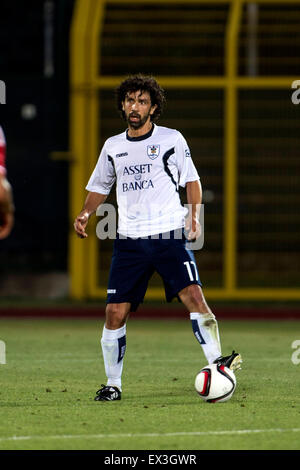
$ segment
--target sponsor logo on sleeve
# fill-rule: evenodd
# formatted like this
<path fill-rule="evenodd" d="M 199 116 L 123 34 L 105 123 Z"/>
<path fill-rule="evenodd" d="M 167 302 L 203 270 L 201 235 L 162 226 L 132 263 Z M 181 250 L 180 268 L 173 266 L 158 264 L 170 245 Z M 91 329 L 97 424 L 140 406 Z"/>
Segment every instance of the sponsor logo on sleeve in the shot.
<path fill-rule="evenodd" d="M 118 158 L 128 156 L 128 153 L 127 152 L 123 152 L 123 153 L 116 154 L 116 158 Z"/>

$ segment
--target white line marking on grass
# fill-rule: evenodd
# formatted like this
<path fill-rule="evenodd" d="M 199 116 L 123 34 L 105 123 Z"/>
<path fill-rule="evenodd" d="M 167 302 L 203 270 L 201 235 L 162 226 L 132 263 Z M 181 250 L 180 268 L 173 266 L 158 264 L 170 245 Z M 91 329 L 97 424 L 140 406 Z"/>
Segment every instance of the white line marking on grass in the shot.
<path fill-rule="evenodd" d="M 300 432 L 300 428 L 292 428 L 288 429 L 278 428 L 272 428 L 268 429 L 255 429 L 233 430 L 210 431 L 206 431 L 163 433 L 139 433 L 101 434 L 62 435 L 28 436 L 21 436 L 1 437 L 0 442 L 9 441 L 34 440 L 34 439 L 43 440 L 66 439 L 94 439 L 117 438 L 123 438 L 130 437 L 128 438 L 153 437 L 165 437 L 188 436 L 199 436 L 222 435 L 237 435 L 248 434 L 273 433 Z"/>

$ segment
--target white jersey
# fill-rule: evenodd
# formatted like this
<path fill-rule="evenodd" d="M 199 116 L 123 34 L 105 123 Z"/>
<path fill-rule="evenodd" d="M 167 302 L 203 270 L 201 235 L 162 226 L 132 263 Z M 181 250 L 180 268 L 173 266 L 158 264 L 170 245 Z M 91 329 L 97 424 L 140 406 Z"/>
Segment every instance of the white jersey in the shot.
<path fill-rule="evenodd" d="M 150 132 L 140 137 L 130 138 L 127 131 L 108 139 L 104 145 L 95 168 L 86 187 L 87 191 L 108 195 L 116 180 L 117 201 L 119 217 L 118 224 L 118 233 L 128 237 L 135 238 L 167 232 L 184 226 L 187 209 L 182 206 L 179 195 L 179 186 L 185 187 L 186 183 L 199 180 L 198 174 L 192 160 L 189 148 L 182 134 L 176 130 L 154 125 Z"/>

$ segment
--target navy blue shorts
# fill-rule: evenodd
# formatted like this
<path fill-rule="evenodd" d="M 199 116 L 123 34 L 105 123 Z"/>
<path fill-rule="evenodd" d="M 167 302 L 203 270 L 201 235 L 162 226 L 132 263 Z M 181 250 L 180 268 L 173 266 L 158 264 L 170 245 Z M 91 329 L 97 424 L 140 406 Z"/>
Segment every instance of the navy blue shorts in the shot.
<path fill-rule="evenodd" d="M 164 284 L 166 299 L 169 303 L 181 290 L 189 285 L 194 284 L 202 285 L 200 281 L 198 272 L 193 252 L 186 248 L 186 240 L 182 230 L 182 235 L 181 239 L 174 238 L 174 230 L 171 233 L 171 239 L 163 239 L 164 234 L 160 234 L 154 239 L 150 237 L 146 237 L 134 239 L 119 237 L 115 240 L 107 292 L 107 303 L 121 303 L 126 302 L 131 303 L 131 311 L 136 311 L 139 305 L 143 300 L 151 277 L 155 271 L 162 277 Z"/>

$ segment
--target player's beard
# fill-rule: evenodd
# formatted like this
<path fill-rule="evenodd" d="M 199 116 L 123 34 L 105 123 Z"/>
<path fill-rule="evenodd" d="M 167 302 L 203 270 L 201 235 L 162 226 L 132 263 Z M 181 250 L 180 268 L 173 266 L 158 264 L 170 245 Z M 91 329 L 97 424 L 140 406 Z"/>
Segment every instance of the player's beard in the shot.
<path fill-rule="evenodd" d="M 139 129 L 144 126 L 144 125 L 147 121 L 150 115 L 150 111 L 148 114 L 143 117 L 142 117 L 137 113 L 130 113 L 127 117 L 128 126 L 136 130 Z M 139 118 L 135 121 L 132 121 L 131 118 L 134 117 Z"/>

